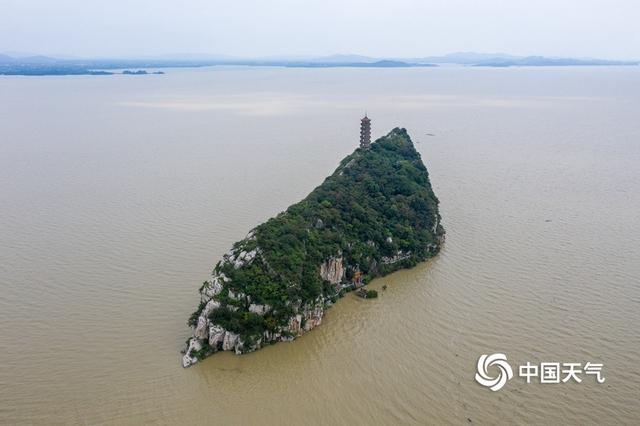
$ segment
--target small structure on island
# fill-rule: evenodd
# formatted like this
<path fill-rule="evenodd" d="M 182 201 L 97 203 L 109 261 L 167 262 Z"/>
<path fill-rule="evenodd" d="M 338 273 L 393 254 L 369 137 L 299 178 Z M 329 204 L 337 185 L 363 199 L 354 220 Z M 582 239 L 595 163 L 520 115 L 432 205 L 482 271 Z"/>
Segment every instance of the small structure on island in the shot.
<path fill-rule="evenodd" d="M 366 112 L 365 115 L 361 120 L 360 139 L 360 147 L 366 149 L 370 148 L 371 142 L 371 120 L 368 118 Z"/>
<path fill-rule="evenodd" d="M 363 286 L 364 285 L 363 281 L 362 272 L 358 270 L 354 273 L 352 280 L 352 281 L 354 288 L 358 288 Z"/>

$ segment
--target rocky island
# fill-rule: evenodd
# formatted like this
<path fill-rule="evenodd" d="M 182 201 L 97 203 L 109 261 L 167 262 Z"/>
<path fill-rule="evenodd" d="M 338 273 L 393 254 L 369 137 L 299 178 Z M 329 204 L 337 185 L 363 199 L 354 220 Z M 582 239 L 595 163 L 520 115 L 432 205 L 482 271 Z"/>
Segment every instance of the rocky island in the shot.
<path fill-rule="evenodd" d="M 385 275 L 402 268 L 408 268 L 438 253 L 445 232 L 441 225 L 437 199 L 430 184 L 428 172 L 405 129 L 397 128 L 373 143 L 369 143 L 369 121 L 365 116 L 360 147 L 341 161 L 334 173 L 304 199 L 250 231 L 248 235 L 232 247 L 215 266 L 210 277 L 200 288 L 200 304 L 187 323 L 193 328 L 193 335 L 188 339 L 182 362 L 187 367 L 219 350 L 246 353 L 279 341 L 290 341 L 319 325 L 327 308 L 346 292 L 369 282 L 372 278 Z"/>

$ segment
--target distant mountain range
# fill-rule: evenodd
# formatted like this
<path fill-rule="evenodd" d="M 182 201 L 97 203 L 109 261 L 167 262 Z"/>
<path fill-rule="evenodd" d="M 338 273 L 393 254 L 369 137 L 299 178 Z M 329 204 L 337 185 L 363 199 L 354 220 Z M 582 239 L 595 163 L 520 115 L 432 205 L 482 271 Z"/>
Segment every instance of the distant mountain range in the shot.
<path fill-rule="evenodd" d="M 334 62 L 369 63 L 383 62 L 387 60 L 404 63 L 410 66 L 423 65 L 443 65 L 447 64 L 454 65 L 499 67 L 510 66 L 572 66 L 605 65 L 617 66 L 640 65 L 640 60 L 608 60 L 592 58 L 579 58 L 532 56 L 520 56 L 498 53 L 455 52 L 446 55 L 411 58 L 386 58 L 382 59 L 356 55 L 336 55 L 317 58 L 314 62 L 325 62 L 330 63 Z"/>
<path fill-rule="evenodd" d="M 33 54 L 7 52 L 0 55 L 0 74 L 9 75 L 79 75 L 83 74 L 98 75 L 114 74 L 113 70 L 128 68 L 146 69 L 150 68 L 197 67 L 223 65 L 252 66 L 267 66 L 317 68 L 346 67 L 374 68 L 426 67 L 447 65 L 489 67 L 537 66 L 640 66 L 640 60 L 609 60 L 590 58 L 577 58 L 530 56 L 519 56 L 497 53 L 458 52 L 440 56 L 433 56 L 413 58 L 377 58 L 359 55 L 343 54 L 316 57 L 312 56 L 277 56 L 254 58 L 241 58 L 224 55 L 198 54 L 180 54 L 131 58 L 98 58 L 52 57 Z M 131 74 L 142 75 L 133 71 Z"/>

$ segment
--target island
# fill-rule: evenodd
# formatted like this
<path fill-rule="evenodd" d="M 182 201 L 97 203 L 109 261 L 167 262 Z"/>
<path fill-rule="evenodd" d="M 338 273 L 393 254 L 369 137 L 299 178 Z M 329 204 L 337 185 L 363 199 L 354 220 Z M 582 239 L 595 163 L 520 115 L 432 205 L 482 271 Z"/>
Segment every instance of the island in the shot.
<path fill-rule="evenodd" d="M 154 74 L 159 75 L 166 74 L 162 71 L 158 71 L 152 72 L 151 73 L 145 70 L 140 70 L 134 71 L 128 70 L 124 70 L 122 73 L 122 74 L 127 75 L 143 75 Z"/>
<path fill-rule="evenodd" d="M 182 366 L 187 367 L 218 351 L 233 351 L 237 354 L 247 353 L 280 341 L 291 341 L 321 324 L 325 310 L 350 290 L 360 289 L 372 279 L 403 268 L 409 268 L 437 254 L 445 237 L 438 208 L 439 202 L 432 189 L 428 172 L 405 129 L 397 128 L 374 142 L 370 142 L 370 121 L 366 116 L 362 120 L 360 147 L 341 161 L 337 169 L 304 199 L 250 231 L 246 237 L 234 244 L 215 266 L 210 277 L 200 288 L 200 304 L 188 321 L 193 331 L 183 351 Z M 370 298 L 378 293 L 368 292 Z"/>

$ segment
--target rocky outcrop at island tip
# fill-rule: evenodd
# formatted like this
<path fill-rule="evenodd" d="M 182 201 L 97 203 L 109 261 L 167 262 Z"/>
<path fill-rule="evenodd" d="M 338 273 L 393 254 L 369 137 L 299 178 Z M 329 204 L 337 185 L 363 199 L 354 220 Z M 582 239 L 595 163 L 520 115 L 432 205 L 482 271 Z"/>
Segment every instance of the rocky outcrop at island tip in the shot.
<path fill-rule="evenodd" d="M 333 174 L 303 200 L 253 230 L 233 247 L 216 265 L 209 279 L 200 287 L 200 304 L 188 321 L 194 332 L 187 342 L 182 365 L 188 366 L 217 351 L 233 351 L 238 354 L 254 351 L 273 342 L 292 340 L 321 324 L 325 309 L 356 282 L 365 282 L 398 269 L 412 266 L 436 254 L 444 238 L 444 231 L 441 225 L 437 199 L 433 193 L 427 171 L 405 130 L 396 128 L 386 136 L 346 157 Z"/>

